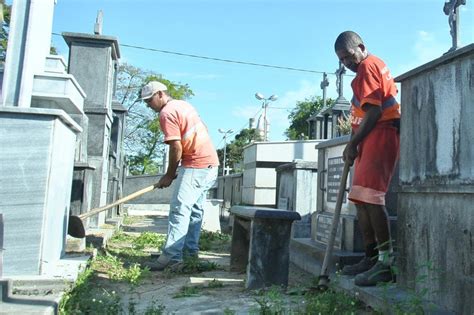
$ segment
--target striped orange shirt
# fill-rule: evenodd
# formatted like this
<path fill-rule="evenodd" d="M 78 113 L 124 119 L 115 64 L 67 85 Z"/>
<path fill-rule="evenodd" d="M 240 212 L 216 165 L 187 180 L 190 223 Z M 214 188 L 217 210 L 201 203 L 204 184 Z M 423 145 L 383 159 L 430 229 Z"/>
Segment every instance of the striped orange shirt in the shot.
<path fill-rule="evenodd" d="M 398 91 L 393 78 L 388 68 L 382 60 L 373 55 L 370 55 L 360 63 L 358 67 L 357 74 L 351 84 L 354 94 L 351 102 L 352 124 L 359 125 L 366 114 L 362 108 L 364 104 L 368 103 L 382 107 L 382 115 L 378 122 L 400 118 L 400 106 L 396 99 Z"/>
<path fill-rule="evenodd" d="M 182 156 L 181 165 L 185 167 L 196 168 L 206 168 L 210 166 L 215 166 L 219 165 L 217 154 L 209 135 L 207 128 L 202 121 L 194 107 L 185 101 L 177 100 L 171 100 L 160 110 L 160 127 L 164 134 L 164 141 L 167 142 L 173 140 L 180 140 L 182 145 Z"/>

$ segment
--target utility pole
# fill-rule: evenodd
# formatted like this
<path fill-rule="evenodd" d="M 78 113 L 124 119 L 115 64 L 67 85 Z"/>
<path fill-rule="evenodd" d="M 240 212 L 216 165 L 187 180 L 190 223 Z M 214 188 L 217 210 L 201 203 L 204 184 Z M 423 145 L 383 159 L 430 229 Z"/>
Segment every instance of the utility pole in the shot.
<path fill-rule="evenodd" d="M 230 129 L 226 131 L 220 128 L 218 130 L 219 132 L 224 134 L 223 138 L 224 140 L 224 146 L 223 157 L 223 161 L 222 176 L 225 176 L 226 174 L 226 170 L 229 170 L 227 169 L 226 168 L 226 139 L 228 134 L 233 133 L 233 131 L 234 130 Z"/>

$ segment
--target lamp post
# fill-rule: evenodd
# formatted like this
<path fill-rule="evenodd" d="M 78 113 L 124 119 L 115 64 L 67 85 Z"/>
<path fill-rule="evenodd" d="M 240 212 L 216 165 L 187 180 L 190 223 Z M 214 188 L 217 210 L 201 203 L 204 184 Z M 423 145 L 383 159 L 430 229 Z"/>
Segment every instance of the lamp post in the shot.
<path fill-rule="evenodd" d="M 224 140 L 224 148 L 223 159 L 223 163 L 222 176 L 225 176 L 226 168 L 226 139 L 228 134 L 233 133 L 233 131 L 232 129 L 226 130 L 224 130 L 220 128 L 218 130 L 219 132 L 224 134 L 223 138 Z"/>
<path fill-rule="evenodd" d="M 272 95 L 268 98 L 265 98 L 261 93 L 257 92 L 255 95 L 256 98 L 263 101 L 262 106 L 264 110 L 263 119 L 264 117 L 264 139 L 262 140 L 266 141 L 268 140 L 267 129 L 267 116 L 266 114 L 267 108 L 269 101 L 275 101 L 279 98 L 278 97 L 277 95 Z"/>

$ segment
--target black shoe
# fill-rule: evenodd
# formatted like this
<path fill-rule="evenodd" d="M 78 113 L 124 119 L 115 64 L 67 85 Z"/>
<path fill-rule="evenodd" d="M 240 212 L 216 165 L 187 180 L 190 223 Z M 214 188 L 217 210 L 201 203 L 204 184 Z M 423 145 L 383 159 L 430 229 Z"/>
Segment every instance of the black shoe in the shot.
<path fill-rule="evenodd" d="M 351 265 L 344 266 L 341 272 L 342 275 L 349 275 L 353 276 L 367 271 L 371 269 L 376 263 L 377 261 L 377 257 L 370 258 L 368 257 L 364 257 L 359 263 Z"/>
<path fill-rule="evenodd" d="M 158 259 L 154 261 L 145 262 L 141 264 L 143 266 L 141 267 L 146 267 L 151 271 L 162 271 L 166 269 L 170 269 L 172 271 L 179 270 L 183 265 L 183 261 L 173 260 L 166 256 L 162 255 L 160 255 Z"/>
<path fill-rule="evenodd" d="M 359 286 L 373 286 L 378 283 L 389 282 L 395 282 L 395 276 L 392 271 L 389 265 L 385 265 L 382 261 L 378 261 L 371 269 L 363 273 L 359 274 L 355 277 L 355 284 Z"/>

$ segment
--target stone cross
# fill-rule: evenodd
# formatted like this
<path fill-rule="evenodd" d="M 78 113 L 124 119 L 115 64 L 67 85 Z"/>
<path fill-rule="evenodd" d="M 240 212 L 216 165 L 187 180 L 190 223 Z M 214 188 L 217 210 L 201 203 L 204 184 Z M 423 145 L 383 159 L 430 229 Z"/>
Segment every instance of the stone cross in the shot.
<path fill-rule="evenodd" d="M 466 0 L 450 0 L 445 3 L 443 9 L 444 13 L 449 16 L 448 21 L 450 28 L 450 32 L 452 39 L 452 47 L 447 51 L 450 52 L 456 50 L 458 47 L 458 43 L 459 21 L 459 5 L 466 5 Z"/>
<path fill-rule="evenodd" d="M 227 165 L 224 169 L 225 173 L 225 175 L 229 175 L 229 172 L 233 169 L 228 166 Z"/>
<path fill-rule="evenodd" d="M 103 14 L 102 10 L 99 10 L 97 14 L 96 21 L 96 22 L 94 25 L 94 34 L 97 35 L 101 35 L 102 33 L 103 15 Z"/>
<path fill-rule="evenodd" d="M 326 104 L 326 90 L 329 84 L 329 81 L 328 81 L 326 72 L 324 72 L 323 75 L 323 80 L 320 85 L 320 87 L 323 91 L 323 108 L 325 108 Z"/>
<path fill-rule="evenodd" d="M 338 100 L 343 99 L 344 99 L 343 92 L 343 77 L 346 72 L 344 65 L 340 62 L 339 63 L 339 67 L 336 71 L 335 73 L 336 75 L 336 84 L 338 96 Z"/>

